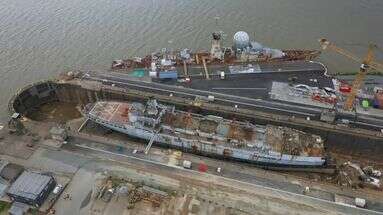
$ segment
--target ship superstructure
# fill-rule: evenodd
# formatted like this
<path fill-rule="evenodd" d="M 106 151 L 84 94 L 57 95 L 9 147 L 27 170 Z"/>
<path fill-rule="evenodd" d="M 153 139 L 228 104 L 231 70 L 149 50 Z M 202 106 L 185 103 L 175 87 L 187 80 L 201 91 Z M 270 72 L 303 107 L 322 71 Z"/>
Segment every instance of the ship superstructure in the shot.
<path fill-rule="evenodd" d="M 112 61 L 112 69 L 128 69 L 144 68 L 153 70 L 153 65 L 155 65 L 156 70 L 165 70 L 161 67 L 173 67 L 173 70 L 178 67 L 182 67 L 186 65 L 196 66 L 204 64 L 227 65 L 243 64 L 261 62 L 295 61 L 300 60 L 312 60 L 320 55 L 320 51 L 314 50 L 284 50 L 269 48 L 255 41 L 250 41 L 249 35 L 243 31 L 238 31 L 233 38 L 233 45 L 230 47 L 222 47 L 222 36 L 221 32 L 213 32 L 212 35 L 210 51 L 198 51 L 194 52 L 189 49 L 184 49 L 172 51 L 165 48 L 158 52 L 154 52 L 141 58 L 142 57 L 137 57 L 129 59 L 119 60 Z"/>
<path fill-rule="evenodd" d="M 148 141 L 148 146 L 154 143 L 160 144 L 190 152 L 214 156 L 234 159 L 254 163 L 264 166 L 293 167 L 301 168 L 310 167 L 320 167 L 324 166 L 326 162 L 324 157 L 323 139 L 319 136 L 310 134 L 290 128 L 270 125 L 256 125 L 246 122 L 225 119 L 221 117 L 210 115 L 201 115 L 177 110 L 172 106 L 168 106 L 157 103 L 156 100 L 150 100 L 145 104 L 133 102 L 129 103 L 120 102 L 102 101 L 87 105 L 84 111 L 84 115 L 89 119 L 99 124 L 116 131 L 124 133 L 132 137 L 142 139 Z"/>

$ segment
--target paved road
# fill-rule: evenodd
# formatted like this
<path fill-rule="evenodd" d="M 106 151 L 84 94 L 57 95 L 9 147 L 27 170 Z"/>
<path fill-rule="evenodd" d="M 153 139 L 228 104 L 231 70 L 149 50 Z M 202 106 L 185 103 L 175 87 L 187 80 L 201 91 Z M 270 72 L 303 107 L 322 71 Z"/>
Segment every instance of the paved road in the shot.
<path fill-rule="evenodd" d="M 154 93 L 157 93 L 165 95 L 173 94 L 175 96 L 194 100 L 198 96 L 206 98 L 210 95 L 213 95 L 215 103 L 234 107 L 236 104 L 238 108 L 245 108 L 261 110 L 270 112 L 279 113 L 304 117 L 310 117 L 314 119 L 319 119 L 321 111 L 319 108 L 306 107 L 272 101 L 268 101 L 261 99 L 256 99 L 233 95 L 225 94 L 217 92 L 211 92 L 204 90 L 193 89 L 180 86 L 176 86 L 159 83 L 148 82 L 133 80 L 127 77 L 123 74 L 113 73 L 88 72 L 83 77 L 83 79 L 90 80 L 99 81 L 106 85 L 110 85 L 118 87 L 132 89 Z"/>
<path fill-rule="evenodd" d="M 299 61 L 295 62 L 285 62 L 270 64 L 260 64 L 260 72 L 256 73 L 238 74 L 232 74 L 227 71 L 224 80 L 221 80 L 219 75 L 217 73 L 216 69 L 210 67 L 210 76 L 211 80 L 207 80 L 202 76 L 193 77 L 191 82 L 183 85 L 190 88 L 216 92 L 234 95 L 251 98 L 269 99 L 268 91 L 269 93 L 273 81 L 284 82 L 288 82 L 288 79 L 293 77 L 297 78 L 296 83 L 304 84 L 315 87 L 328 87 L 333 88 L 332 78 L 325 75 L 327 70 L 321 63 L 313 62 L 306 62 Z M 244 88 L 254 88 L 255 86 L 256 90 L 241 89 Z M 169 82 L 166 84 L 175 84 L 170 82 Z M 228 91 L 224 89 L 228 87 Z"/>

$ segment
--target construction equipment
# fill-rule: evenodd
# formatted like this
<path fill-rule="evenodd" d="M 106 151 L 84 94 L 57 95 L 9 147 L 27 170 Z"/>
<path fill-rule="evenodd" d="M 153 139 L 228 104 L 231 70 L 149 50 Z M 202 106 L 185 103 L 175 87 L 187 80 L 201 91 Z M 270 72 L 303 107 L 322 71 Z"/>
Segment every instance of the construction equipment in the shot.
<path fill-rule="evenodd" d="M 20 135 L 24 134 L 26 133 L 26 129 L 21 120 L 22 117 L 21 116 L 19 113 L 16 113 L 12 114 L 11 118 L 8 123 L 9 132 L 13 134 Z"/>
<path fill-rule="evenodd" d="M 330 49 L 347 57 L 350 58 L 355 61 L 361 63 L 360 70 L 359 72 L 354 79 L 351 91 L 349 94 L 343 107 L 343 109 L 348 111 L 352 110 L 353 106 L 356 96 L 364 81 L 366 75 L 369 69 L 374 69 L 378 71 L 383 71 L 383 64 L 374 61 L 374 55 L 373 50 L 378 47 L 374 44 L 370 44 L 369 47 L 368 52 L 366 56 L 363 60 L 349 52 L 336 46 L 327 40 L 322 38 L 323 39 L 319 39 L 319 43 L 320 43 L 323 50 L 328 49 Z"/>

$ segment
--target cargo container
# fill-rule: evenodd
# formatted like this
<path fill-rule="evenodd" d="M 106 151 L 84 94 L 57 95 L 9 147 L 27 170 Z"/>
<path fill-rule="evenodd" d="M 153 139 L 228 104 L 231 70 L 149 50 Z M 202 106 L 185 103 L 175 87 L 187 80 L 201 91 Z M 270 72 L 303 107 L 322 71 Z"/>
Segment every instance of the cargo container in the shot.
<path fill-rule="evenodd" d="M 187 169 L 191 169 L 192 164 L 191 161 L 185 160 L 183 162 L 183 167 Z"/>
<path fill-rule="evenodd" d="M 157 72 L 155 71 L 150 71 L 149 74 L 150 77 L 155 78 L 157 77 Z"/>
<path fill-rule="evenodd" d="M 214 101 L 215 99 L 215 97 L 211 95 L 208 95 L 207 99 L 209 100 L 207 101 Z"/>
<path fill-rule="evenodd" d="M 200 163 L 198 167 L 199 172 L 207 172 L 208 168 L 208 166 L 204 163 Z"/>
<path fill-rule="evenodd" d="M 178 78 L 178 74 L 177 71 L 160 71 L 158 74 L 158 78 L 161 79 L 176 79 Z"/>
<path fill-rule="evenodd" d="M 225 72 L 224 71 L 220 71 L 220 76 L 221 80 L 224 80 L 225 78 Z"/>
<path fill-rule="evenodd" d="M 366 208 L 366 200 L 361 198 L 355 198 L 355 205 L 358 207 L 362 208 Z"/>

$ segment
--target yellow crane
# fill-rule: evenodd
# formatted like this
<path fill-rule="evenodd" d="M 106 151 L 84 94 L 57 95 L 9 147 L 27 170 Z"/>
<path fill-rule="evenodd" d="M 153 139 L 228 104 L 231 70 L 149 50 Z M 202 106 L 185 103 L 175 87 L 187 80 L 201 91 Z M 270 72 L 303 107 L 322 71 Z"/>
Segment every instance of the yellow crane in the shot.
<path fill-rule="evenodd" d="M 361 64 L 360 69 L 355 78 L 353 82 L 351 91 L 348 96 L 344 105 L 343 109 L 348 111 L 352 110 L 354 102 L 358 92 L 362 85 L 369 69 L 373 69 L 379 71 L 383 71 L 383 64 L 377 63 L 379 62 L 374 61 L 374 49 L 378 47 L 374 44 L 370 44 L 367 54 L 363 60 L 362 59 L 343 49 L 336 46 L 330 42 L 326 39 L 319 39 L 319 42 L 323 50 L 330 49 L 347 57 Z"/>

